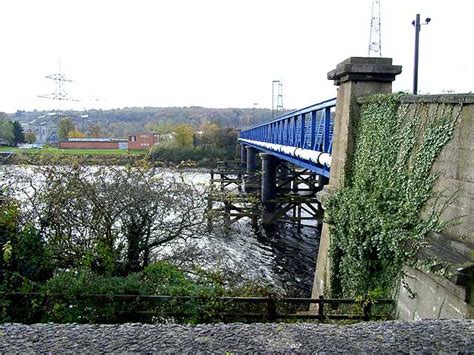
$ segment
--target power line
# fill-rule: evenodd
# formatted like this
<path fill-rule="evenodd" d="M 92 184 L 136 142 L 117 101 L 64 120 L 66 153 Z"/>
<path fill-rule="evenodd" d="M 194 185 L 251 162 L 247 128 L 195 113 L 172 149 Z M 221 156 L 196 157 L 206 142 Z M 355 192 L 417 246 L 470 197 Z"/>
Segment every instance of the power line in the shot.
<path fill-rule="evenodd" d="M 272 118 L 273 118 L 279 115 L 283 110 L 283 83 L 279 80 L 273 80 L 272 83 Z"/>
<path fill-rule="evenodd" d="M 372 5 L 372 10 L 371 23 L 369 43 L 368 52 L 369 57 L 382 57 L 381 44 L 381 11 L 380 0 L 373 0 Z"/>
<path fill-rule="evenodd" d="M 38 95 L 38 97 L 43 98 L 59 101 L 60 104 L 62 100 L 63 101 L 80 101 L 70 97 L 67 92 L 65 83 L 70 83 L 74 81 L 69 79 L 61 72 L 61 66 L 59 61 L 58 66 L 58 72 L 45 76 L 45 78 L 53 81 L 55 87 L 52 93 L 42 95 Z"/>

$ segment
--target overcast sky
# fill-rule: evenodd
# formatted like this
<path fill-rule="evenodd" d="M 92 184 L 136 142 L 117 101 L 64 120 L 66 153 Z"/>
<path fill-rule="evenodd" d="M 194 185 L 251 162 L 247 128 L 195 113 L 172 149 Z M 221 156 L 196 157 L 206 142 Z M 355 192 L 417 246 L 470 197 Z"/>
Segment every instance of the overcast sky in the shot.
<path fill-rule="evenodd" d="M 260 107 L 271 107 L 271 81 L 282 80 L 285 108 L 299 108 L 336 96 L 336 88 L 325 76 L 336 64 L 350 56 L 367 56 L 368 49 L 372 0 L 95 0 L 1 0 L 0 5 L 0 33 L 2 54 L 0 58 L 0 111 L 13 112 L 19 109 L 55 109 L 56 102 L 36 97 L 54 91 L 53 83 L 43 77 L 58 71 L 58 57 L 61 62 L 61 71 L 76 82 L 67 85 L 68 93 L 81 101 L 63 104 L 63 108 L 116 108 L 128 106 L 170 106 L 251 107 L 254 102 Z M 382 54 L 403 67 L 403 71 L 394 84 L 394 90 L 412 90 L 414 31 L 411 22 L 418 12 L 422 18 L 432 17 L 431 24 L 421 27 L 419 91 L 423 93 L 468 92 L 474 88 L 474 26 L 474 0 L 382 0 Z"/>

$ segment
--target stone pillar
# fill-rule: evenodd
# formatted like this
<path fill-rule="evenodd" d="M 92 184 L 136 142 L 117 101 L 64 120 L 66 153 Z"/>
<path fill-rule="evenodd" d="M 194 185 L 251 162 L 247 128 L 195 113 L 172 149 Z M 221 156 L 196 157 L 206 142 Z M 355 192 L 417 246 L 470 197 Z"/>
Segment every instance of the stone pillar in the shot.
<path fill-rule="evenodd" d="M 240 153 L 240 157 L 241 167 L 244 168 L 246 167 L 247 163 L 247 150 L 246 148 L 247 146 L 243 144 L 240 144 L 241 148 Z"/>
<path fill-rule="evenodd" d="M 392 83 L 397 75 L 401 73 L 401 66 L 392 65 L 392 58 L 377 58 L 351 57 L 337 65 L 336 69 L 328 73 L 328 80 L 334 80 L 335 85 L 339 86 L 337 93 L 334 134 L 329 185 L 326 185 L 321 193 L 327 195 L 344 186 L 344 180 L 345 172 L 349 170 L 350 158 L 354 150 L 354 129 L 359 116 L 360 108 L 356 98 L 373 94 L 392 93 Z M 313 288 L 312 297 L 316 298 L 328 291 L 330 287 L 329 281 L 330 275 L 330 268 L 328 254 L 330 243 L 328 225 L 324 223 L 322 229 Z M 324 202 L 324 196 L 320 196 Z"/>
<path fill-rule="evenodd" d="M 275 211 L 275 203 L 270 201 L 276 197 L 276 170 L 278 163 L 278 158 L 270 154 L 266 153 L 261 153 L 260 156 L 262 160 L 262 172 L 261 195 L 261 200 L 264 206 L 262 213 L 262 224 L 269 224 L 272 218 Z"/>

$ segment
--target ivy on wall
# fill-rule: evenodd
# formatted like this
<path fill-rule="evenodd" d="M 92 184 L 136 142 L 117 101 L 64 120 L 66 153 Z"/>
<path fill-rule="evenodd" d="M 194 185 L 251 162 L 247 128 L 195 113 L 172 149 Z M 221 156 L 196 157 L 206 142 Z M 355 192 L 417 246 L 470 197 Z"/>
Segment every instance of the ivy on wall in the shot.
<path fill-rule="evenodd" d="M 439 231 L 445 225 L 439 218 L 442 209 L 441 203 L 425 204 L 430 199 L 437 200 L 431 190 L 439 174 L 431 172 L 434 161 L 453 133 L 455 123 L 461 108 L 452 104 L 401 104 L 401 94 L 371 96 L 362 106 L 360 119 L 355 131 L 356 145 L 351 168 L 345 175 L 346 186 L 328 198 L 326 216 L 331 238 L 330 258 L 331 262 L 331 297 L 347 297 L 366 296 L 374 293 L 386 297 L 390 296 L 394 286 L 398 285 L 404 266 L 412 262 L 428 230 Z M 422 208 L 426 210 L 421 218 Z"/>

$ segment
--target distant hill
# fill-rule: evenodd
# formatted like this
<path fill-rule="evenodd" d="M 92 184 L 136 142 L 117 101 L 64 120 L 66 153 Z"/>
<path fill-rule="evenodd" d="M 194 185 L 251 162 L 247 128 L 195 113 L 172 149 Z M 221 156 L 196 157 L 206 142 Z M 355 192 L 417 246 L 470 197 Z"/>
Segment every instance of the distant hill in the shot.
<path fill-rule="evenodd" d="M 191 125 L 197 130 L 201 124 L 208 122 L 217 123 L 223 127 L 229 127 L 240 129 L 271 119 L 271 110 L 258 108 L 209 108 L 192 106 L 194 107 L 135 107 L 119 109 L 105 110 L 68 111 L 63 113 L 72 118 L 77 128 L 85 132 L 93 126 L 100 126 L 101 136 L 123 137 L 130 133 L 145 130 L 156 130 L 165 133 L 170 130 L 173 125 L 183 123 Z M 17 111 L 10 119 L 26 123 L 33 120 L 42 115 L 48 114 L 48 111 Z"/>

